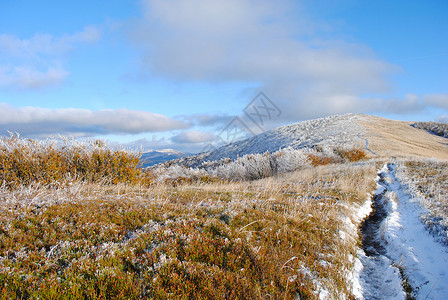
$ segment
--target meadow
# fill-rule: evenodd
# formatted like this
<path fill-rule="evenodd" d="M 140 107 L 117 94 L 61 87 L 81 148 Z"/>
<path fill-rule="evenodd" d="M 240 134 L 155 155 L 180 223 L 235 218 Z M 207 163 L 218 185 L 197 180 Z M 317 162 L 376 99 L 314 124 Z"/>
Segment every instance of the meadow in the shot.
<path fill-rule="evenodd" d="M 305 160 L 294 170 L 279 171 L 267 162 L 293 154 L 277 153 L 246 157 L 225 164 L 233 171 L 253 160 L 252 166 L 268 166 L 271 171 L 254 178 L 244 176 L 231 180 L 223 175 L 223 163 L 209 170 L 182 171 L 198 176 L 163 176 L 162 171 L 144 170 L 138 167 L 138 153 L 111 149 L 99 141 L 83 144 L 69 140 L 63 142 L 26 140 L 13 136 L 1 140 L 0 203 L 0 298 L 5 299 L 187 299 L 196 298 L 223 299 L 282 299 L 353 298 L 352 273 L 356 255 L 362 240 L 358 230 L 364 216 L 359 215 L 360 208 L 367 205 L 376 185 L 377 170 L 383 162 L 379 160 L 366 160 L 361 149 L 316 150 L 300 153 Z"/>

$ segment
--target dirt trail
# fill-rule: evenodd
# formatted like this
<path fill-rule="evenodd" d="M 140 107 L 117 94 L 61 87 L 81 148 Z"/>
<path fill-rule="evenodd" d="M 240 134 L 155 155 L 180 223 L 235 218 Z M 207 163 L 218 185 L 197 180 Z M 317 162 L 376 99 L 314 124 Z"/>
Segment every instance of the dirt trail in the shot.
<path fill-rule="evenodd" d="M 373 211 L 365 220 L 361 228 L 363 236 L 363 251 L 360 251 L 358 258 L 362 265 L 359 271 L 359 281 L 362 292 L 360 299 L 409 299 L 448 299 L 448 248 L 438 243 L 434 237 L 429 234 L 420 218 L 423 211 L 416 200 L 409 196 L 405 188 L 395 176 L 395 163 L 387 163 L 378 174 L 378 187 L 372 202 Z M 406 285 L 406 294 L 402 285 Z"/>
<path fill-rule="evenodd" d="M 401 277 L 399 269 L 393 266 L 393 261 L 387 257 L 387 252 L 384 246 L 384 242 L 381 238 L 381 234 L 382 224 L 388 216 L 387 199 L 386 194 L 388 190 L 387 182 L 385 180 L 387 169 L 386 167 L 378 173 L 379 178 L 377 182 L 378 186 L 377 190 L 372 200 L 372 212 L 364 221 L 361 227 L 361 231 L 363 235 L 363 251 L 358 255 L 363 267 L 360 273 L 360 282 L 363 292 L 363 299 L 405 299 L 406 296 L 401 284 Z"/>
<path fill-rule="evenodd" d="M 376 156 L 377 154 L 370 149 L 369 146 L 369 140 L 367 138 L 363 137 L 364 133 L 365 133 L 365 129 L 363 129 L 362 132 L 358 133 L 357 136 L 360 139 L 366 142 L 365 143 L 364 149 L 373 155 Z"/>

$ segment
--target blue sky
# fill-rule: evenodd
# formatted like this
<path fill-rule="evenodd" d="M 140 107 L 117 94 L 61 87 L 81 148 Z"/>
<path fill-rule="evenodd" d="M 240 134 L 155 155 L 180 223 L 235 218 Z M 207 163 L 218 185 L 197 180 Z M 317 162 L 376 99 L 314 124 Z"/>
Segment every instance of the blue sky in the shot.
<path fill-rule="evenodd" d="M 444 0 L 425 1 L 281 0 L 213 0 L 205 1 L 195 0 L 25 1 L 0 1 L 0 134 L 15 131 L 26 137 L 43 138 L 59 134 L 83 138 L 105 138 L 112 142 L 130 147 L 142 146 L 145 150 L 169 148 L 196 152 L 217 141 L 221 130 L 236 116 L 247 123 L 243 110 L 259 92 L 264 92 L 281 112 L 263 126 L 267 128 L 312 118 L 349 112 L 373 114 L 403 120 L 432 120 L 448 122 L 448 2 Z"/>

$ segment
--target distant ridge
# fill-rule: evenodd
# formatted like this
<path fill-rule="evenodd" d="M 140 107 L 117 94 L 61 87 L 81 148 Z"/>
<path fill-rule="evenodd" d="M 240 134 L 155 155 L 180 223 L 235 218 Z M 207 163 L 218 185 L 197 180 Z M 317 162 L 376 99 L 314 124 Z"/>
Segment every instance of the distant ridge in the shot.
<path fill-rule="evenodd" d="M 178 159 L 192 154 L 186 153 L 171 149 L 165 149 L 163 150 L 153 151 L 142 153 L 140 160 L 141 160 L 141 167 L 145 168 L 153 165 L 166 162 L 172 160 Z"/>

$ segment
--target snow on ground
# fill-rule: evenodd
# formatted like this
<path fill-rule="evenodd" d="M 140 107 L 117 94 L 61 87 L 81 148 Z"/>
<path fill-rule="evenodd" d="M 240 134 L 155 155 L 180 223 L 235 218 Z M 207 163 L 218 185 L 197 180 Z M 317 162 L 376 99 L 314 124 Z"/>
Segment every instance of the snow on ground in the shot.
<path fill-rule="evenodd" d="M 401 263 L 405 273 L 414 289 L 414 292 L 417 299 L 448 299 L 448 248 L 436 242 L 435 238 L 427 232 L 424 225 L 420 220 L 420 215 L 425 212 L 419 205 L 417 199 L 412 199 L 397 179 L 395 173 L 395 165 L 390 165 L 386 179 L 389 187 L 390 192 L 386 194 L 390 204 L 390 214 L 384 224 L 383 230 L 387 253 L 396 263 Z"/>
<path fill-rule="evenodd" d="M 317 146 L 328 147 L 343 145 L 349 145 L 361 147 L 367 146 L 366 141 L 362 136 L 364 128 L 358 124 L 360 119 L 365 118 L 361 115 L 353 114 L 346 114 L 344 115 L 337 115 L 305 121 L 277 128 L 260 134 L 244 140 L 236 141 L 218 148 L 210 152 L 203 153 L 179 160 L 182 165 L 193 167 L 197 167 L 205 161 L 215 161 L 224 158 L 229 158 L 233 160 L 248 154 L 261 153 L 268 151 L 272 153 L 284 148 L 290 147 L 294 149 L 299 149 Z"/>
<path fill-rule="evenodd" d="M 354 293 L 357 299 L 405 299 L 406 295 L 401 285 L 401 277 L 399 267 L 403 272 L 405 277 L 413 289 L 412 296 L 418 299 L 448 299 L 448 248 L 437 242 L 434 237 L 429 234 L 424 225 L 420 220 L 420 215 L 425 212 L 418 204 L 417 199 L 412 198 L 406 191 L 405 187 L 396 179 L 395 164 L 387 164 L 379 173 L 378 187 L 374 201 L 377 214 L 372 213 L 366 222 L 370 222 L 374 229 L 370 233 L 374 232 L 373 242 L 364 245 L 364 250 L 360 250 L 355 264 L 354 285 Z"/>
<path fill-rule="evenodd" d="M 382 171 L 377 178 L 377 188 L 372 200 L 365 203 L 371 206 L 367 210 L 365 205 L 359 210 L 358 215 L 365 218 L 367 217 L 366 222 L 370 222 L 368 229 L 363 223 L 364 245 L 365 250 L 359 249 L 355 263 L 353 278 L 353 293 L 356 299 L 405 299 L 405 293 L 402 288 L 401 283 L 401 279 L 399 269 L 393 266 L 393 262 L 387 257 L 379 239 L 377 237 L 381 222 L 384 218 L 386 214 L 381 209 L 378 202 L 382 200 L 382 196 L 385 192 L 385 188 L 382 183 Z"/>
<path fill-rule="evenodd" d="M 360 118 L 360 115 L 350 114 L 345 115 L 337 115 L 306 121 L 277 128 L 258 135 L 248 139 L 229 144 L 215 150 L 205 157 L 205 160 L 218 160 L 224 157 L 228 157 L 234 159 L 239 156 L 255 153 L 274 152 L 280 149 L 290 147 L 297 149 L 318 145 L 333 145 L 348 144 L 352 145 L 361 144 L 357 135 L 364 129 L 352 120 Z"/>

